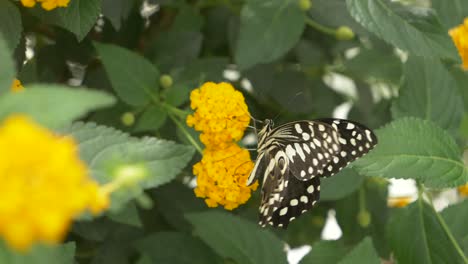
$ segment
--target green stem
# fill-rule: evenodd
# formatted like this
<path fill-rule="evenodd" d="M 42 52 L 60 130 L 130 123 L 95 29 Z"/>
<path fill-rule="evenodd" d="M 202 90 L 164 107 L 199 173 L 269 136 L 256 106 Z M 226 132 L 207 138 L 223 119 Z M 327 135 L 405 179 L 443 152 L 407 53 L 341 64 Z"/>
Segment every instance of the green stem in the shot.
<path fill-rule="evenodd" d="M 176 125 L 177 125 L 184 135 L 195 148 L 200 154 L 203 154 L 201 146 L 195 140 L 186 129 L 182 123 L 171 113 L 168 113 L 168 115 Z"/>
<path fill-rule="evenodd" d="M 366 210 L 365 193 L 365 191 L 364 187 L 361 187 L 359 190 L 359 211 L 361 212 L 365 212 Z"/>
<path fill-rule="evenodd" d="M 308 25 L 317 30 L 327 34 L 335 36 L 336 32 L 336 30 L 332 28 L 327 27 L 320 24 L 308 17 L 306 17 L 305 21 L 307 25 Z"/>
<path fill-rule="evenodd" d="M 424 191 L 424 188 L 421 183 L 418 182 L 418 198 L 422 203 L 422 196 L 424 192 L 428 197 L 432 208 L 433 209 L 439 223 L 442 227 L 444 231 L 455 248 L 457 252 L 463 260 L 465 264 L 468 264 L 468 259 L 464 253 L 460 246 L 454 237 L 451 231 L 443 218 L 436 210 L 433 203 L 432 195 L 429 193 L 425 192 Z"/>
<path fill-rule="evenodd" d="M 167 110 L 172 113 L 183 119 L 185 119 L 187 115 L 191 114 L 187 111 L 182 110 L 171 105 L 166 103 L 162 103 L 164 104 L 160 104 Z"/>

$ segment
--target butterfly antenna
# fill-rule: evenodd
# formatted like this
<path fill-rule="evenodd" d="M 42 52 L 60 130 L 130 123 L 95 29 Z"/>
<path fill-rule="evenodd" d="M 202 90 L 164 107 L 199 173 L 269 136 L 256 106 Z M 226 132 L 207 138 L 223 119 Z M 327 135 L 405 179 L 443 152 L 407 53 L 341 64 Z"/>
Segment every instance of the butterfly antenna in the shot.
<path fill-rule="evenodd" d="M 299 92 L 295 94 L 288 102 L 285 109 L 284 107 L 283 110 L 276 115 L 272 120 L 274 120 L 275 121 L 281 114 L 285 112 L 285 110 L 289 108 L 289 107 L 297 97 L 303 94 L 303 92 Z"/>

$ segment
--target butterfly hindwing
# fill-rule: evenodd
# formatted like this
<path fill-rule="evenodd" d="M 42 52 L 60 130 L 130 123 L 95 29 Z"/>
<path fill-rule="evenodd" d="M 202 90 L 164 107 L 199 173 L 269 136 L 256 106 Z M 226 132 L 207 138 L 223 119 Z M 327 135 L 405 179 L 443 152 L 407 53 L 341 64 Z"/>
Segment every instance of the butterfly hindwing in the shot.
<path fill-rule="evenodd" d="M 286 228 L 289 223 L 314 206 L 319 199 L 320 189 L 320 177 L 315 177 L 308 181 L 303 181 L 299 180 L 291 174 L 290 167 L 284 167 L 281 165 L 288 166 L 280 160 L 287 158 L 283 150 L 277 150 L 269 155 L 270 161 L 265 172 L 262 190 L 262 202 L 260 208 L 260 225 L 264 226 L 268 224 L 273 226 Z M 277 166 L 270 165 L 275 163 Z"/>
<path fill-rule="evenodd" d="M 373 149 L 377 143 L 377 138 L 371 130 L 362 124 L 352 121 L 340 119 L 335 119 L 330 118 L 326 119 L 320 119 L 317 121 L 329 124 L 338 131 L 339 137 L 340 151 L 334 155 L 329 163 L 325 168 L 320 176 L 327 177 L 334 175 L 346 166 L 351 162 L 363 156 Z"/>

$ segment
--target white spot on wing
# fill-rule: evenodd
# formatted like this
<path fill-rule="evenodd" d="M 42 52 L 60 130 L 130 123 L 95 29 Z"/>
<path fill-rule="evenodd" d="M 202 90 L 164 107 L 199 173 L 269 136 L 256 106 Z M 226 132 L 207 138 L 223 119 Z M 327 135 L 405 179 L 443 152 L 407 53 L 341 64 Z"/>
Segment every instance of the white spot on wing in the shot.
<path fill-rule="evenodd" d="M 350 130 L 355 128 L 355 125 L 351 123 L 348 123 L 346 127 L 346 129 Z"/>
<path fill-rule="evenodd" d="M 298 133 L 302 133 L 303 131 L 299 123 L 297 123 L 295 124 L 295 128 L 297 132 Z"/>
<path fill-rule="evenodd" d="M 296 154 L 296 152 L 292 146 L 290 145 L 289 144 L 286 148 L 286 154 L 291 162 L 294 162 L 294 159 L 293 159 Z"/>
<path fill-rule="evenodd" d="M 295 143 L 295 148 L 298 155 L 299 155 L 303 162 L 304 160 L 305 162 L 305 154 L 304 154 L 302 149 L 299 143 Z"/>
<path fill-rule="evenodd" d="M 284 207 L 284 208 L 280 210 L 279 215 L 282 216 L 286 214 L 288 210 L 288 207 Z"/>

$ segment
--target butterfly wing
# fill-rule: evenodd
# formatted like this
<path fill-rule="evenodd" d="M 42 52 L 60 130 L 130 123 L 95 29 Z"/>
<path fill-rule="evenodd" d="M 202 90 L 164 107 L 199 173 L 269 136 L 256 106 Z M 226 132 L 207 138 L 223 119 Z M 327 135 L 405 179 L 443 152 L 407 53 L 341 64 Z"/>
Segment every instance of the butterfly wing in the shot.
<path fill-rule="evenodd" d="M 314 206 L 319 199 L 320 193 L 320 177 L 315 177 L 308 181 L 302 181 L 293 176 L 287 163 L 286 162 L 287 156 L 283 149 L 273 149 L 268 156 L 269 163 L 266 168 L 262 188 L 262 201 L 260 207 L 260 219 L 259 223 L 262 227 L 268 224 L 278 227 L 286 228 L 289 223 Z"/>
<path fill-rule="evenodd" d="M 267 142 L 282 149 L 287 157 L 289 165 L 289 170 L 298 180 L 307 181 L 318 175 L 322 175 L 325 168 L 340 151 L 340 147 L 338 139 L 338 133 L 336 129 L 329 124 L 315 121 L 298 121 L 280 126 L 272 131 Z"/>
<path fill-rule="evenodd" d="M 319 122 L 328 124 L 338 131 L 339 136 L 338 140 L 340 145 L 340 151 L 334 155 L 329 163 L 325 167 L 320 176 L 327 177 L 334 175 L 351 162 L 363 156 L 373 149 L 378 142 L 376 135 L 368 128 L 360 123 L 348 120 L 327 118 L 328 119 L 318 119 Z"/>

